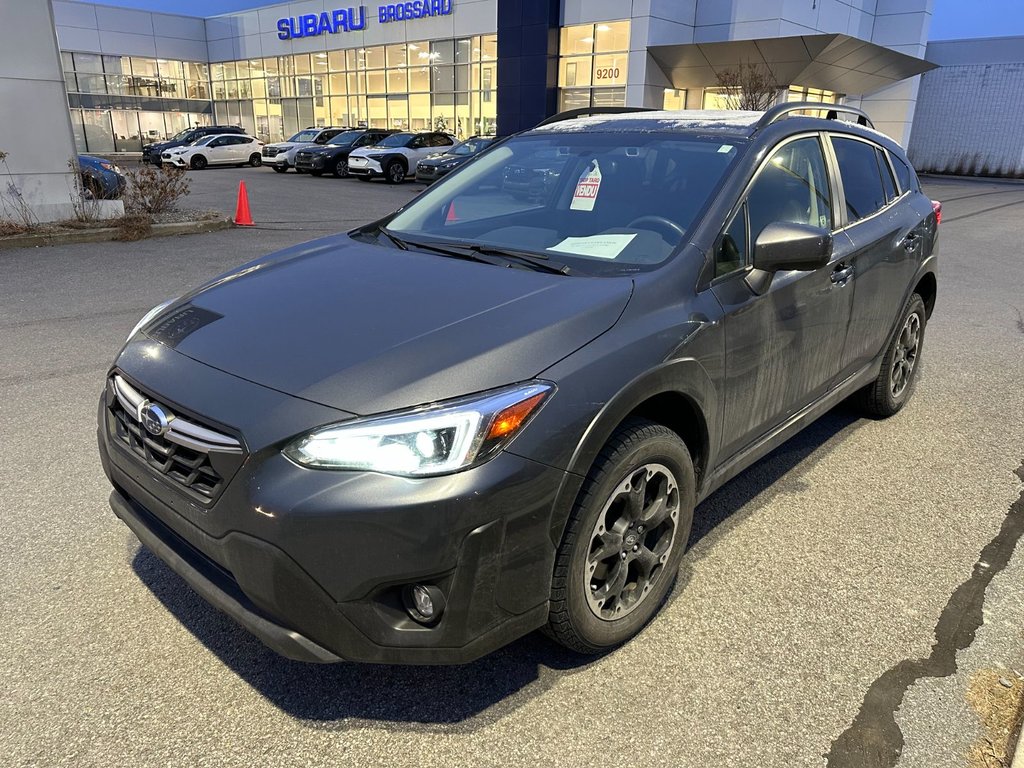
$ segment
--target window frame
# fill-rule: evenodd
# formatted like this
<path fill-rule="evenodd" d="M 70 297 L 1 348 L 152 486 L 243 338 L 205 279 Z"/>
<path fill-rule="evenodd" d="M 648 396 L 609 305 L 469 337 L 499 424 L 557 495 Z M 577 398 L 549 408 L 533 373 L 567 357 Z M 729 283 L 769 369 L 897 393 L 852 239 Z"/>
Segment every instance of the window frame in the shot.
<path fill-rule="evenodd" d="M 792 142 L 809 138 L 817 139 L 823 158 L 831 201 L 831 227 L 830 232 L 833 236 L 840 230 L 838 216 L 840 201 L 845 207 L 845 197 L 841 196 L 841 189 L 835 157 L 830 142 L 826 140 L 827 131 L 803 131 L 783 138 L 770 148 L 753 172 L 725 218 L 726 222 L 715 239 L 712 251 L 711 279 L 704 282 L 705 286 L 710 287 L 727 280 L 733 279 L 739 274 L 745 275 L 752 270 L 752 252 L 755 244 L 751 239 L 748 199 L 750 191 L 774 156 L 780 149 Z M 717 255 L 724 234 L 732 224 L 735 218 L 742 210 L 746 219 L 746 247 L 742 266 L 723 275 L 716 275 Z"/>

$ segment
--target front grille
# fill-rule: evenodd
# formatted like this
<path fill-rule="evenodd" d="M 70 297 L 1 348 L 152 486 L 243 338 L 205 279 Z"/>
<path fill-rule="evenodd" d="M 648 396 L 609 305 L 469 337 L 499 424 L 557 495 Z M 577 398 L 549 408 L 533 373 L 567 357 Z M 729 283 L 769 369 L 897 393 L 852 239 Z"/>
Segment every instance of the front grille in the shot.
<path fill-rule="evenodd" d="M 272 147 L 264 146 L 262 152 L 263 157 L 276 157 L 276 155 L 280 153 L 280 149 L 276 147 Z"/>
<path fill-rule="evenodd" d="M 108 403 L 110 418 L 108 428 L 113 436 L 135 456 L 173 484 L 201 503 L 209 504 L 216 500 L 226 484 L 245 460 L 241 444 L 237 439 L 172 413 L 169 408 L 150 399 L 117 374 L 110 379 Z M 143 411 L 149 405 L 158 405 L 166 416 L 168 426 L 165 434 L 154 434 L 147 429 L 142 420 Z"/>

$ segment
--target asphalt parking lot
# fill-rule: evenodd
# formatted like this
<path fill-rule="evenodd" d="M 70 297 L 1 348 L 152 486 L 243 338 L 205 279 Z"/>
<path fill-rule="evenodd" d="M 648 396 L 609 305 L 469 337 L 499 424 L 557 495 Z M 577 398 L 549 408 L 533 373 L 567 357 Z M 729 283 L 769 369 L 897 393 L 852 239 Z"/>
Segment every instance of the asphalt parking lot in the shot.
<path fill-rule="evenodd" d="M 375 218 L 409 199 L 421 188 L 300 176 L 250 168 L 194 172 L 191 205 L 232 212 L 238 179 L 246 179 L 257 227 L 170 239 L 0 251 L 0 590 L 3 679 L 0 685 L 0 754 L 5 765 L 324 766 L 797 766 L 961 766 L 981 731 L 964 695 L 974 674 L 987 667 L 1024 673 L 1024 547 L 1017 544 L 1024 522 L 1024 258 L 1021 254 L 1024 184 L 927 179 L 926 192 L 944 202 L 939 299 L 924 345 L 922 377 L 909 407 L 888 422 L 868 421 L 842 405 L 703 503 L 675 593 L 660 617 L 628 646 L 597 660 L 581 661 L 536 634 L 467 667 L 308 666 L 279 658 L 195 595 L 112 515 L 95 447 L 95 403 L 108 365 L 130 327 L 148 308 L 250 258 Z"/>

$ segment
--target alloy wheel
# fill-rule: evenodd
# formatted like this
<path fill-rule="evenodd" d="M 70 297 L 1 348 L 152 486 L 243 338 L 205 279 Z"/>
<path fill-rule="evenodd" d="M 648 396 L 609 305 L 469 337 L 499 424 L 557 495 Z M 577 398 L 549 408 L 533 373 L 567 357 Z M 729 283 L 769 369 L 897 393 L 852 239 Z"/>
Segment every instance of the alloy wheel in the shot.
<path fill-rule="evenodd" d="M 591 533 L 589 553 L 583 565 L 588 605 L 595 616 L 606 621 L 618 620 L 633 611 L 641 604 L 664 573 L 664 565 L 668 559 L 676 536 L 680 501 L 678 482 L 672 470 L 660 463 L 648 463 L 634 470 L 617 485 L 606 502 Z"/>
<path fill-rule="evenodd" d="M 344 178 L 349 176 L 349 172 L 348 163 L 346 160 L 339 160 L 336 166 L 335 171 L 335 176 L 340 178 Z"/>
<path fill-rule="evenodd" d="M 895 398 L 901 396 L 909 384 L 916 362 L 920 345 L 921 327 L 920 316 L 915 312 L 910 313 L 897 340 L 890 377 L 890 385 L 892 394 Z"/>
<path fill-rule="evenodd" d="M 389 167 L 389 178 L 392 183 L 399 183 L 405 178 L 405 170 L 400 163 L 394 162 Z"/>

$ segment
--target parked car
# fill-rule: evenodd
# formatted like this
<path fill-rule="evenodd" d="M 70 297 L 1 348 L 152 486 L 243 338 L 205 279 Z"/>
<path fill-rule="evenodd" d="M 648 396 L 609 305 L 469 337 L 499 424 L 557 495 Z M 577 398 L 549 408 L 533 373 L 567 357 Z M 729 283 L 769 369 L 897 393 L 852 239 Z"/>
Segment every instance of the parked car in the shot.
<path fill-rule="evenodd" d="M 112 162 L 105 159 L 86 155 L 78 155 L 77 159 L 83 193 L 86 198 L 95 200 L 104 199 L 117 199 L 121 197 L 126 186 L 126 178 L 120 168 Z"/>
<path fill-rule="evenodd" d="M 437 132 L 424 132 L 418 133 L 404 132 L 390 135 L 375 145 L 355 150 L 349 155 L 349 173 L 364 182 L 376 177 L 382 177 L 389 183 L 396 184 L 402 181 L 410 174 L 414 173 L 417 163 L 431 154 L 445 151 L 456 143 L 455 138 L 448 134 Z"/>
<path fill-rule="evenodd" d="M 495 141 L 494 137 L 475 136 L 452 147 L 443 153 L 431 155 L 417 163 L 415 180 L 424 183 L 431 183 L 454 170 L 488 147 Z"/>
<path fill-rule="evenodd" d="M 200 594 L 287 657 L 322 662 L 453 663 L 470 661 L 538 627 L 579 653 L 602 653 L 634 637 L 658 611 L 673 586 L 697 503 L 844 399 L 853 396 L 872 417 L 892 417 L 911 399 L 935 300 L 939 204 L 926 198 L 901 146 L 873 130 L 861 111 L 826 104 L 814 107 L 855 115 L 866 125 L 794 114 L 792 103 L 763 112 L 647 112 L 558 117 L 508 139 L 375 223 L 255 260 L 145 314 L 111 367 L 99 408 L 99 446 L 115 513 Z M 556 183 L 527 208 L 501 187 L 506 165 L 543 165 L 552 154 L 566 157 Z"/>
<path fill-rule="evenodd" d="M 163 153 L 175 148 L 191 144 L 198 140 L 207 136 L 226 134 L 245 134 L 244 129 L 238 126 L 224 125 L 226 126 L 203 126 L 185 129 L 181 131 L 169 140 L 155 143 L 144 146 L 142 150 L 142 162 L 160 166 Z"/>
<path fill-rule="evenodd" d="M 543 200 L 558 183 L 560 174 L 569 159 L 569 154 L 558 147 L 552 147 L 529 158 L 524 158 L 523 162 L 510 163 L 504 170 L 501 182 L 503 190 L 519 201 Z"/>
<path fill-rule="evenodd" d="M 329 173 L 339 178 L 348 177 L 348 157 L 352 150 L 362 147 L 373 145 L 398 131 L 382 129 L 355 129 L 337 134 L 323 146 L 307 147 L 298 150 L 295 155 L 295 167 L 297 171 L 310 173 L 313 177 Z"/>
<path fill-rule="evenodd" d="M 264 144 L 252 136 L 231 134 L 207 136 L 188 146 L 175 148 L 163 153 L 161 157 L 162 162 L 182 168 L 201 170 L 210 165 L 234 165 L 240 167 L 247 164 L 258 168 L 262 163 L 261 151 Z"/>
<path fill-rule="evenodd" d="M 339 134 L 350 129 L 342 127 L 316 128 L 312 127 L 298 132 L 286 141 L 266 145 L 263 149 L 263 157 L 276 172 L 283 173 L 295 165 L 295 155 L 301 149 L 323 145 Z"/>

